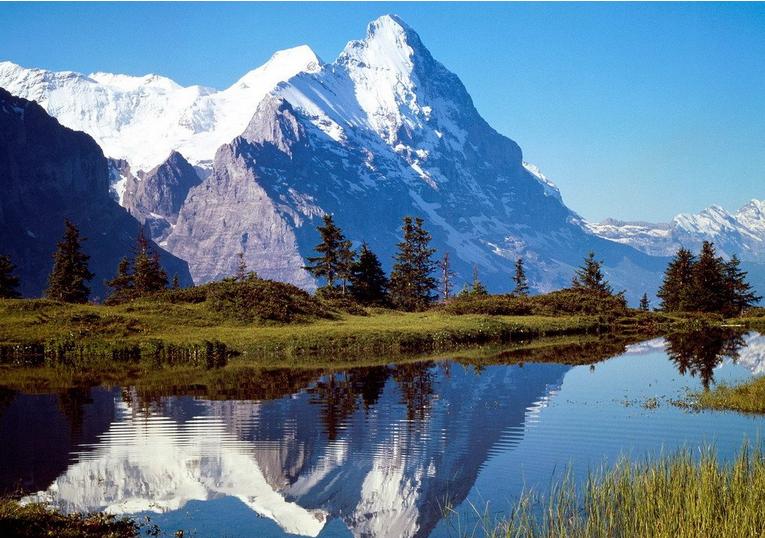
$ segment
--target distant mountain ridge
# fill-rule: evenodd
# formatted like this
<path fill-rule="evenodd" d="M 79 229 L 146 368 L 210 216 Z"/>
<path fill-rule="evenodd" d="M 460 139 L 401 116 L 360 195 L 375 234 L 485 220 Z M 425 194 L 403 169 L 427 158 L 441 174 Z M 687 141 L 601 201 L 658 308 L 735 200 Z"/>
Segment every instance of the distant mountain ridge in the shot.
<path fill-rule="evenodd" d="M 735 254 L 744 261 L 761 263 L 765 262 L 765 201 L 754 199 L 732 214 L 716 204 L 695 214 L 679 214 L 668 223 L 627 222 L 609 219 L 599 223 L 586 223 L 587 228 L 601 237 L 632 246 L 651 255 L 665 256 L 672 255 L 681 245 L 696 252 L 704 241 L 711 241 L 726 258 Z"/>

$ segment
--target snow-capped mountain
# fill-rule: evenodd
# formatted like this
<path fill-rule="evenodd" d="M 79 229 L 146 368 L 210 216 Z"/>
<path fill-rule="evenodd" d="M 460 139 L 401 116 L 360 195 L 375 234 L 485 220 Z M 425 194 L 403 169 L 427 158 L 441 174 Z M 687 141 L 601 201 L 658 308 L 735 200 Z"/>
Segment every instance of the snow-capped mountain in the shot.
<path fill-rule="evenodd" d="M 184 88 L 165 78 L 97 74 L 89 76 L 24 69 L 9 63 L 0 64 L 0 85 L 39 101 L 65 124 L 85 130 L 102 143 L 108 156 L 128 161 L 112 168 L 112 194 L 130 208 L 129 179 L 165 161 L 174 150 L 194 165 L 203 164 L 209 174 L 201 184 L 191 189 L 177 214 L 162 217 L 168 224 L 153 236 L 166 248 L 189 263 L 195 282 L 204 282 L 234 273 L 237 252 L 244 252 L 248 266 L 266 277 L 289 281 L 311 289 L 316 284 L 302 268 L 317 241 L 315 226 L 329 212 L 354 242 L 367 241 L 389 269 L 403 215 L 423 216 L 439 252 L 450 251 L 458 277 L 468 281 L 474 265 L 492 291 L 509 290 L 513 261 L 524 256 L 532 284 L 540 292 L 567 285 L 575 268 L 590 249 L 605 261 L 607 277 L 633 300 L 656 289 L 665 262 L 592 234 L 563 202 L 558 189 L 535 167 L 524 162 L 518 144 L 498 133 L 479 115 L 459 78 L 434 59 L 415 32 L 396 16 L 383 16 L 369 24 L 364 40 L 350 42 L 335 61 L 324 65 L 306 46 L 281 53 L 222 92 L 195 86 Z"/>
<path fill-rule="evenodd" d="M 629 245 L 649 254 L 661 256 L 672 256 L 681 245 L 696 252 L 704 241 L 712 241 L 722 255 L 729 257 L 735 254 L 744 261 L 765 263 L 765 201 L 754 199 L 734 213 L 730 213 L 721 207 L 714 205 L 696 214 L 679 214 L 668 223 L 625 222 L 609 219 L 601 223 L 586 223 L 587 228 L 601 237 Z"/>
<path fill-rule="evenodd" d="M 54 72 L 41 69 L 28 69 L 6 61 L 0 63 L 0 86 L 15 95 L 37 102 L 65 126 L 88 133 L 96 140 L 108 157 L 128 160 L 135 174 L 139 170 L 147 171 L 163 162 L 173 150 L 179 151 L 194 164 L 211 160 L 219 146 L 230 141 L 244 130 L 260 100 L 280 81 L 286 80 L 301 71 L 316 71 L 322 63 L 308 47 L 302 46 L 277 52 L 262 66 L 249 72 L 227 89 L 221 91 L 196 85 L 184 87 L 168 78 L 152 74 L 140 77 L 106 73 L 81 74 L 72 72 Z"/>

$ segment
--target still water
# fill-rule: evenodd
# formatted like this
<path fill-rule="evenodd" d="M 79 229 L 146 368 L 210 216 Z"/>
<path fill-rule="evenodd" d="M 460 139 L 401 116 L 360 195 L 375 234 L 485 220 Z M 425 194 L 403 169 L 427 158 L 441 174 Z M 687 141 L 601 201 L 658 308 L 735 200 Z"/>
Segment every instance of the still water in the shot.
<path fill-rule="evenodd" d="M 477 510 L 499 518 L 524 488 L 542 491 L 569 466 L 580 479 L 589 470 L 623 455 L 641 459 L 677 448 L 714 444 L 722 458 L 732 457 L 745 439 L 757 440 L 765 430 L 765 418 L 718 412 L 689 412 L 670 403 L 691 391 L 716 383 L 740 381 L 765 372 L 765 336 L 751 333 L 711 345 L 695 338 L 646 341 L 589 367 L 542 363 L 468 365 L 464 362 L 429 362 L 355 369 L 331 374 L 307 370 L 263 372 L 244 389 L 200 395 L 192 389 L 169 396 L 129 387 L 74 389 L 58 394 L 31 395 L 0 388 L 0 490 L 24 489 L 32 500 L 43 500 L 69 512 L 102 510 L 149 519 L 169 534 L 183 528 L 186 536 L 452 536 L 471 531 L 478 522 Z"/>

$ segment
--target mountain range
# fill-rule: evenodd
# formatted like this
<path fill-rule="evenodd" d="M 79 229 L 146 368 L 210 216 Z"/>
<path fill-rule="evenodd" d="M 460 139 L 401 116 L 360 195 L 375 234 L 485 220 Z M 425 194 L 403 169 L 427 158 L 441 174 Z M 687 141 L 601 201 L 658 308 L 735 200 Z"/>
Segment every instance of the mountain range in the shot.
<path fill-rule="evenodd" d="M 469 282 L 474 267 L 492 292 L 512 289 L 511 274 L 516 257 L 524 257 L 533 289 L 542 292 L 566 286 L 585 254 L 592 249 L 604 263 L 605 275 L 635 303 L 642 292 L 655 293 L 673 244 L 658 224 L 632 241 L 624 224 L 590 224 L 566 206 L 558 189 L 537 167 L 525 162 L 518 144 L 494 130 L 479 114 L 461 80 L 433 57 L 415 31 L 394 15 L 386 15 L 370 23 L 363 40 L 349 42 L 335 61 L 326 64 L 305 45 L 277 53 L 266 63 L 221 92 L 200 86 L 183 87 L 168 78 L 152 75 L 140 77 L 102 73 L 87 75 L 24 68 L 8 62 L 0 62 L 0 87 L 37 102 L 64 125 L 89 133 L 109 156 L 110 195 L 147 227 L 157 244 L 188 263 L 194 282 L 202 283 L 235 273 L 238 253 L 243 251 L 247 266 L 263 276 L 313 289 L 317 284 L 302 267 L 319 239 L 315 227 L 328 212 L 356 246 L 365 240 L 390 269 L 403 215 L 423 216 L 439 253 L 450 252 L 458 281 Z"/>

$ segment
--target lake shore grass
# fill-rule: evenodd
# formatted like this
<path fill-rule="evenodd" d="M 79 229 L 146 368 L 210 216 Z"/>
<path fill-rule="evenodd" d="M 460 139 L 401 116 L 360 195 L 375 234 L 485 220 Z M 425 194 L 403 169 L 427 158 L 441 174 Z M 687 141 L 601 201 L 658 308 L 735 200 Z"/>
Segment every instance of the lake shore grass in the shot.
<path fill-rule="evenodd" d="M 41 504 L 21 504 L 11 498 L 0 499 L 0 535 L 5 537 L 34 538 L 45 536 L 54 536 L 58 538 L 131 538 L 139 535 L 139 526 L 131 520 L 101 513 L 89 514 L 65 514 Z"/>
<path fill-rule="evenodd" d="M 735 385 L 721 384 L 710 390 L 692 394 L 689 399 L 691 406 L 696 409 L 703 409 L 723 411 L 731 411 L 761 414 L 765 413 L 765 378 L 760 377 Z"/>
<path fill-rule="evenodd" d="M 584 538 L 607 538 L 617 536 L 650 536 L 658 538 L 695 538 L 701 536 L 712 536 L 720 538 L 737 538 L 743 536 L 762 536 L 765 532 L 765 512 L 761 510 L 765 495 L 765 457 L 760 450 L 751 451 L 746 446 L 731 463 L 720 463 L 713 450 L 705 449 L 698 460 L 687 450 L 651 461 L 637 462 L 622 459 L 615 466 L 592 473 L 584 485 L 578 489 L 569 475 L 553 485 L 550 494 L 543 498 L 530 494 L 524 495 L 506 518 L 498 522 L 480 522 L 481 534 L 494 538 L 549 538 L 555 537 Z"/>

